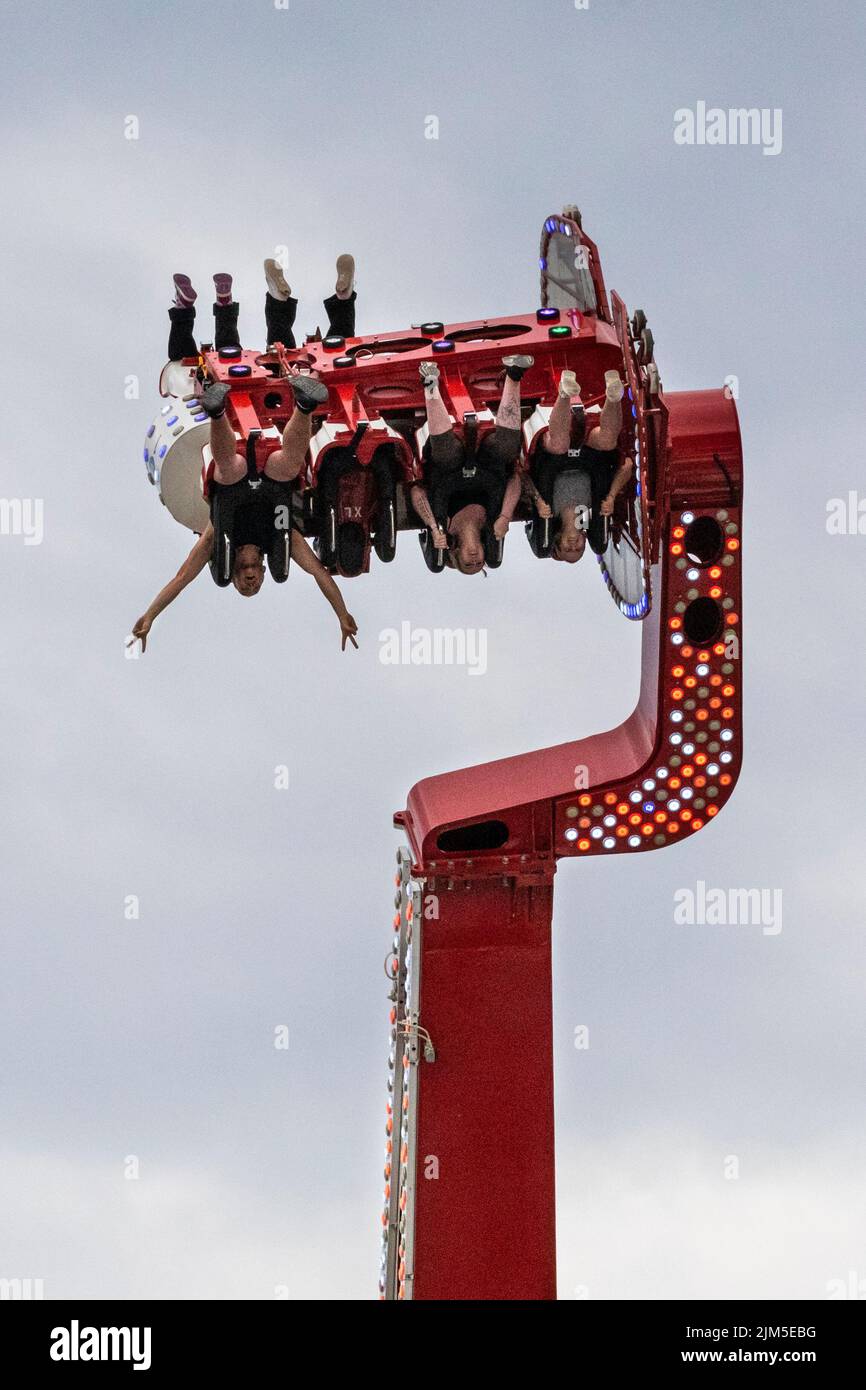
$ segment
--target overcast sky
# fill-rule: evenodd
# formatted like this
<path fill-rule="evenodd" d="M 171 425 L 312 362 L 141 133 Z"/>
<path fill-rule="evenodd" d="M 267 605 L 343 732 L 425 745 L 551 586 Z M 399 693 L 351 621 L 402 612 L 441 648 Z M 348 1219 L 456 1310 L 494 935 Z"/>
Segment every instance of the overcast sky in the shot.
<path fill-rule="evenodd" d="M 640 632 L 617 614 L 590 559 L 576 569 L 537 562 L 515 531 L 502 569 L 485 580 L 429 576 L 410 536 L 393 564 L 345 585 L 362 646 L 342 656 L 335 619 L 303 575 L 249 603 L 201 578 L 155 626 L 143 660 L 124 659 L 124 635 L 183 558 L 190 539 L 159 504 L 140 459 L 144 433 L 156 413 L 172 272 L 191 275 L 208 329 L 212 272 L 234 272 L 245 342 L 262 341 L 262 259 L 287 244 L 302 330 L 320 323 L 338 251 L 357 256 L 359 332 L 528 311 L 537 304 L 537 243 L 543 216 L 575 200 L 600 251 L 608 286 L 648 313 L 666 389 L 704 388 L 737 376 L 746 468 L 744 641 L 746 758 L 733 802 L 707 832 L 662 854 L 565 864 L 556 876 L 555 1007 L 560 1297 L 825 1297 L 829 1280 L 866 1277 L 863 1100 L 864 971 L 862 629 L 864 535 L 827 535 L 827 501 L 864 490 L 857 375 L 863 327 L 862 18 L 850 5 L 622 0 L 401 3 L 353 0 L 90 3 L 4 6 L 2 72 L 3 308 L 0 497 L 44 500 L 44 541 L 2 534 L 3 884 L 0 1278 L 43 1278 L 46 1297 L 273 1298 L 363 1299 L 376 1296 L 387 1042 L 385 956 L 390 940 L 395 811 L 418 777 L 612 727 L 637 697 Z M 401 623 L 488 629 L 489 673 L 382 665 L 378 634 Z M 674 925 L 674 893 L 697 883 L 783 891 L 783 929 Z M 674 111 L 698 104 L 782 110 L 782 148 L 676 145 Z M 576 1025 L 590 1026 L 589 1052 L 572 1047 Z M 274 789 L 274 768 L 290 768 L 290 790 Z"/>

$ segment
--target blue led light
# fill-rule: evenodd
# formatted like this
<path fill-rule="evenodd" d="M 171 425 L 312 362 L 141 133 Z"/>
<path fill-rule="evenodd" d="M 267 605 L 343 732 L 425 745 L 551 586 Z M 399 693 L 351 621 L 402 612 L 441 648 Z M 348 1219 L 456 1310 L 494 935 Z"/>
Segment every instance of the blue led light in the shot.
<path fill-rule="evenodd" d="M 178 419 L 178 415 L 173 415 L 167 419 L 166 424 L 169 427 L 173 426 L 177 423 Z"/>
<path fill-rule="evenodd" d="M 159 460 L 163 459 L 167 451 L 168 445 L 163 444 L 158 453 Z"/>
<path fill-rule="evenodd" d="M 205 420 L 208 418 L 205 412 L 202 412 L 195 415 L 194 419 L 197 423 Z"/>
<path fill-rule="evenodd" d="M 539 260 L 539 266 L 542 271 L 547 270 L 547 262 L 546 258 L 542 257 Z"/>
<path fill-rule="evenodd" d="M 146 438 L 151 438 L 155 431 L 155 425 L 151 425 L 151 426 L 147 432 Z"/>
<path fill-rule="evenodd" d="M 447 352 L 453 350 L 455 345 L 453 341 L 446 338 L 436 340 L 432 344 L 432 350 L 435 352 Z"/>
<path fill-rule="evenodd" d="M 643 803 L 643 809 L 646 814 L 651 814 L 655 809 L 655 803 L 651 801 L 647 801 Z"/>
<path fill-rule="evenodd" d="M 147 448 L 145 447 L 143 453 L 143 457 L 146 464 L 149 460 L 149 453 Z"/>

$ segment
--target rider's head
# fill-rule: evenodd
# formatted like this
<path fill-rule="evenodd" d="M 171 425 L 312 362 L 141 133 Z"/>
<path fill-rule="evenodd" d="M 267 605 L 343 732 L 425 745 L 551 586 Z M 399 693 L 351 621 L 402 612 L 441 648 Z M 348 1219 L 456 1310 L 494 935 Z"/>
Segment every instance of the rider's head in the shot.
<path fill-rule="evenodd" d="M 232 580 L 235 588 L 242 596 L 249 597 L 256 595 L 262 586 L 265 570 L 262 551 L 254 545 L 247 544 L 239 547 L 236 554 Z"/>
<path fill-rule="evenodd" d="M 485 564 L 485 551 L 478 526 L 472 523 L 465 523 L 461 528 L 449 551 L 448 562 L 461 573 L 469 575 L 481 572 Z"/>
<path fill-rule="evenodd" d="M 583 531 L 563 531 L 552 550 L 553 560 L 563 560 L 568 564 L 575 564 L 584 557 L 584 551 L 587 547 L 587 534 Z"/>
<path fill-rule="evenodd" d="M 586 533 L 577 523 L 577 508 L 568 505 L 563 507 L 560 516 L 561 526 L 552 551 L 553 559 L 572 564 L 582 559 L 586 546 Z"/>

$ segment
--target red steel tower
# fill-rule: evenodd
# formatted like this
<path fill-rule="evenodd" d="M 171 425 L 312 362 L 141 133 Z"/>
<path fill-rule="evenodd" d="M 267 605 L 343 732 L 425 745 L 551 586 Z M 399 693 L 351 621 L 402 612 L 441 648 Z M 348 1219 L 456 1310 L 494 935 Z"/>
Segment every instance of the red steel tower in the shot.
<path fill-rule="evenodd" d="M 636 484 L 611 526 L 598 568 L 621 614 L 642 625 L 642 673 L 637 707 L 623 724 L 606 733 L 426 779 L 415 785 L 395 820 L 409 844 L 398 852 L 395 901 L 381 1295 L 387 1299 L 552 1299 L 556 1297 L 551 940 L 554 877 L 558 859 L 643 853 L 673 845 L 708 827 L 733 792 L 742 756 L 741 443 L 735 404 L 728 389 L 663 393 L 644 314 L 631 317 L 616 293 L 608 303 L 598 252 L 572 209 L 545 221 L 541 249 L 542 307 L 534 315 L 445 330 L 452 344 L 444 380 L 456 417 L 479 408 L 473 384 L 483 379 L 490 334 L 520 327 L 520 349 L 536 357 L 523 392 L 539 402 L 526 427 L 528 449 L 555 396 L 557 371 L 568 365 L 593 392 L 611 365 L 625 373 L 631 410 L 620 442 L 636 463 Z"/>

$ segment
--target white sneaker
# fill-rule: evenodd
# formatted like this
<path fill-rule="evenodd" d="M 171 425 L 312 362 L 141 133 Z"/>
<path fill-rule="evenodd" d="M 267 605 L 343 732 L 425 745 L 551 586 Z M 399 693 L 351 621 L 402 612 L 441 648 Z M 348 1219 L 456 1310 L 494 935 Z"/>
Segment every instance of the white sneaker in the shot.
<path fill-rule="evenodd" d="M 565 370 L 561 373 L 559 385 L 559 394 L 569 399 L 580 395 L 580 386 L 574 372 L 570 370 Z"/>
<path fill-rule="evenodd" d="M 288 300 L 291 296 L 291 289 L 286 279 L 282 267 L 273 257 L 264 260 L 264 267 L 268 291 L 273 298 L 282 301 Z"/>
<path fill-rule="evenodd" d="M 336 264 L 337 276 L 335 291 L 338 298 L 343 299 L 350 299 L 354 287 L 355 263 L 352 255 L 345 253 L 338 256 Z"/>
<path fill-rule="evenodd" d="M 607 400 L 615 403 L 621 401 L 623 397 L 625 388 L 617 370 L 610 370 L 605 372 L 605 394 Z"/>

